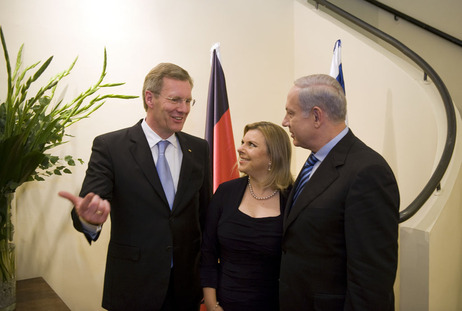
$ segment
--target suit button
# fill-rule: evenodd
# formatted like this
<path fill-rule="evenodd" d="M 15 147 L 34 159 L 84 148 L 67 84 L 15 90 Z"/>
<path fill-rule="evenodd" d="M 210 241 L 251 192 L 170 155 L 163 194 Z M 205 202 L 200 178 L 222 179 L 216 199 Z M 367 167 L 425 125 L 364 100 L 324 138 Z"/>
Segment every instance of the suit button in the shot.
<path fill-rule="evenodd" d="M 172 246 L 167 246 L 166 249 L 167 252 L 170 252 L 172 248 Z"/>

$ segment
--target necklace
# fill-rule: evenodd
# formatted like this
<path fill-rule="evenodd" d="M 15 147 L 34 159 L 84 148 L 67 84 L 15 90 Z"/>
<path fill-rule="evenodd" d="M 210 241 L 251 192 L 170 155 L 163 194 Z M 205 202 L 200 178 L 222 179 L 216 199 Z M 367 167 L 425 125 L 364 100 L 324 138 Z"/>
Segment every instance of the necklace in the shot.
<path fill-rule="evenodd" d="M 253 190 L 253 188 L 250 182 L 250 176 L 248 180 L 248 185 L 251 196 L 257 200 L 265 200 L 269 199 L 278 193 L 279 190 L 276 189 L 273 193 L 269 195 L 264 197 L 260 197 L 256 196 Z"/>

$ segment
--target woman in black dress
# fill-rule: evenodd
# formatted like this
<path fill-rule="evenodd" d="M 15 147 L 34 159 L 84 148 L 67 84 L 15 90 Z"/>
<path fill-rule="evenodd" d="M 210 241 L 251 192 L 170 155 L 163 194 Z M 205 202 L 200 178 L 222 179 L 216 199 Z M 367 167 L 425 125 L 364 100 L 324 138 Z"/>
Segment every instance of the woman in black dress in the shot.
<path fill-rule="evenodd" d="M 293 180 L 290 170 L 291 144 L 288 136 L 282 127 L 270 122 L 257 122 L 246 126 L 241 146 L 237 150 L 239 154 L 238 168 L 244 176 L 221 184 L 216 191 L 210 204 L 203 238 L 201 264 L 201 279 L 207 311 L 260 311 L 279 311 L 278 290 L 278 282 L 280 265 L 283 209 Z"/>

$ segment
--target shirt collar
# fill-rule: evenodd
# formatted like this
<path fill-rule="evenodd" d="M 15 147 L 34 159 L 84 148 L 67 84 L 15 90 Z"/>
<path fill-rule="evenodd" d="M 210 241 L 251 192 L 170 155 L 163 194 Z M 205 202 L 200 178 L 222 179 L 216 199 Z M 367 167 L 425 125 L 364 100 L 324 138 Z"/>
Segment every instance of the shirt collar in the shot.
<path fill-rule="evenodd" d="M 338 135 L 331 140 L 325 145 L 317 152 L 315 154 L 316 158 L 321 162 L 325 159 L 328 154 L 339 141 L 348 133 L 349 129 L 348 127 L 345 127 Z"/>
<path fill-rule="evenodd" d="M 141 124 L 142 129 L 147 139 L 150 148 L 152 149 L 159 141 L 163 140 L 156 132 L 151 129 L 145 120 L 144 118 Z M 176 148 L 178 148 L 178 142 L 177 138 L 175 134 L 172 134 L 169 138 L 165 139 L 167 140 Z"/>

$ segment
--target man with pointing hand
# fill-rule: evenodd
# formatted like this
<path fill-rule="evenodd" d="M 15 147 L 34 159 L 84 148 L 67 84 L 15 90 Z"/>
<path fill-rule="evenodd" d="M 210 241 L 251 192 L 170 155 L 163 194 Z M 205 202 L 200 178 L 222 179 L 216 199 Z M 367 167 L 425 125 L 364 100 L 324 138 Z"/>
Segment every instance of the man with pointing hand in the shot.
<path fill-rule="evenodd" d="M 146 117 L 132 127 L 105 134 L 95 138 L 86 176 L 79 197 L 64 191 L 58 194 L 74 203 L 72 217 L 75 228 L 84 234 L 90 243 L 97 240 L 102 226 L 110 214 L 111 220 L 111 236 L 108 249 L 102 306 L 110 311 L 125 310 L 197 311 L 202 297 L 198 271 L 201 237 L 206 211 L 212 192 L 208 143 L 203 139 L 181 132 L 194 101 L 191 96 L 193 82 L 187 71 L 175 64 L 161 63 L 150 71 L 146 77 L 143 88 L 143 97 Z"/>

